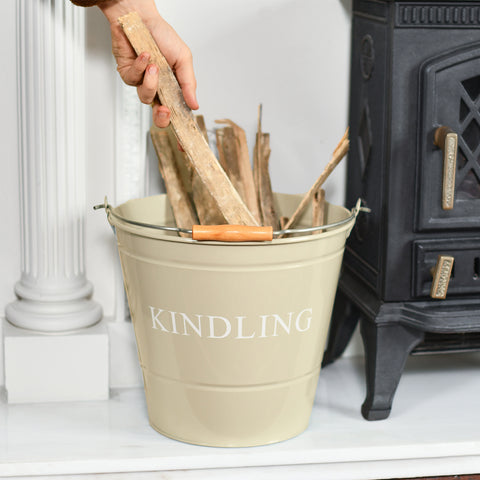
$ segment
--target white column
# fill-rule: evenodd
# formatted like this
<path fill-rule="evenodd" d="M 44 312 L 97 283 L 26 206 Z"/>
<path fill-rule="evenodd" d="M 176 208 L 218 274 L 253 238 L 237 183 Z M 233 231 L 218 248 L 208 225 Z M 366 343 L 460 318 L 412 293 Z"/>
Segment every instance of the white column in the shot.
<path fill-rule="evenodd" d="M 101 307 L 90 299 L 93 287 L 86 279 L 84 265 L 85 172 L 84 57 L 84 9 L 73 6 L 68 0 L 17 0 L 17 62 L 18 90 L 20 199 L 21 203 L 22 255 L 21 278 L 14 288 L 19 300 L 7 306 L 6 313 L 7 319 L 16 326 L 37 331 L 52 332 L 70 331 L 95 324 L 102 318 Z"/>
<path fill-rule="evenodd" d="M 102 321 L 102 308 L 91 298 L 93 287 L 86 279 L 84 256 L 84 224 L 86 208 L 85 151 L 84 31 L 85 11 L 66 0 L 17 0 L 17 50 L 18 106 L 21 249 L 22 255 L 21 276 L 14 289 L 19 300 L 7 305 L 4 328 L 5 382 L 9 402 L 33 402 L 79 400 L 95 400 L 108 398 L 109 344 L 106 325 Z"/>

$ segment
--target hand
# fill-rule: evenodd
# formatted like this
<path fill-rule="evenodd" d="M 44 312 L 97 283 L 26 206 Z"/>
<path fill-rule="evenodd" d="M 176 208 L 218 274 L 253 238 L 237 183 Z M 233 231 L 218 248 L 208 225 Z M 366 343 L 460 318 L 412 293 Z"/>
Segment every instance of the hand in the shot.
<path fill-rule="evenodd" d="M 150 104 L 156 100 L 153 109 L 153 120 L 156 125 L 161 128 L 167 127 L 170 121 L 170 112 L 167 107 L 159 104 L 156 95 L 158 80 L 158 69 L 156 65 L 150 63 L 150 56 L 146 51 L 137 57 L 137 56 L 117 21 L 118 17 L 135 10 L 140 16 L 146 25 L 176 76 L 183 93 L 185 101 L 190 108 L 194 110 L 198 109 L 198 103 L 196 97 L 196 83 L 191 52 L 172 27 L 161 17 L 156 8 L 154 0 L 105 0 L 97 4 L 110 22 L 112 42 L 112 50 L 117 62 L 117 69 L 121 77 L 126 84 L 136 86 L 138 95 L 141 101 L 146 104 Z"/>

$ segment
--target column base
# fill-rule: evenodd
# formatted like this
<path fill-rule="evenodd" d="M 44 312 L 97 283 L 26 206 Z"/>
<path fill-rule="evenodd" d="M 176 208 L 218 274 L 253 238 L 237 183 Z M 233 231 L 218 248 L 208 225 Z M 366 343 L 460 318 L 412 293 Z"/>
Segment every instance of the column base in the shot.
<path fill-rule="evenodd" d="M 51 333 L 68 332 L 92 326 L 101 320 L 102 316 L 102 309 L 100 305 L 94 301 L 86 298 L 82 298 L 65 301 L 41 301 L 34 299 L 22 298 L 7 305 L 5 311 L 6 317 L 10 323 L 20 328 L 40 332 Z"/>
<path fill-rule="evenodd" d="M 5 387 L 7 394 L 8 403 L 25 403 L 42 402 L 104 400 L 109 398 L 109 342 L 106 324 L 102 321 L 91 327 L 68 333 L 45 334 L 19 328 L 4 320 L 3 331 L 5 370 Z"/>

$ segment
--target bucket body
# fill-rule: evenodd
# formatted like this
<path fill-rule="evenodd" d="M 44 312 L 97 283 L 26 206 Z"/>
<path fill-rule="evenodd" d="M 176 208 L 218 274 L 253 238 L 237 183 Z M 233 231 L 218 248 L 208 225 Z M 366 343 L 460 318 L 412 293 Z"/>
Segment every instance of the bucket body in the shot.
<path fill-rule="evenodd" d="M 257 243 L 196 242 L 171 233 L 133 225 L 109 214 L 109 221 L 115 228 L 126 290 L 137 342 L 138 353 L 143 373 L 149 419 L 153 428 L 165 435 L 184 442 L 213 446 L 251 446 L 277 442 L 297 435 L 307 427 L 312 409 L 346 239 L 355 219 L 341 227 L 321 233 Z M 175 225 L 166 195 L 128 201 L 112 210 L 121 217 L 139 222 L 161 225 Z M 300 196 L 276 194 L 277 210 L 288 217 L 300 202 Z M 349 210 L 327 204 L 327 223 L 343 220 L 351 215 Z"/>

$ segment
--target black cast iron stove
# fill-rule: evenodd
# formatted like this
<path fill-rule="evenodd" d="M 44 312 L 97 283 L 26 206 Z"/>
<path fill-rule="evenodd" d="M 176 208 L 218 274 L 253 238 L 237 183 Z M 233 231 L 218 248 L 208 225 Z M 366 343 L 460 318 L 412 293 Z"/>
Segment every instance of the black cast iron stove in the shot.
<path fill-rule="evenodd" d="M 480 350 L 480 1 L 425 1 L 353 0 L 353 8 L 350 117 L 351 146 L 347 170 L 347 206 L 353 206 L 359 197 L 372 212 L 360 214 L 347 246 L 324 364 L 330 363 L 341 355 L 356 325 L 360 320 L 366 360 L 367 394 L 361 413 L 368 420 L 388 418 L 396 389 L 409 354 L 417 353 Z"/>

